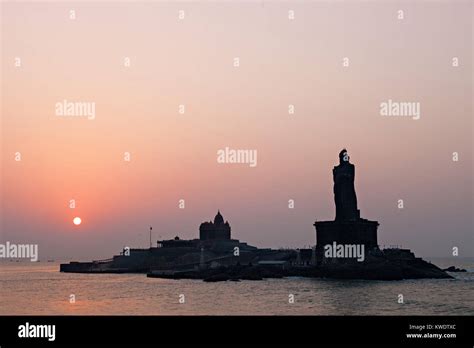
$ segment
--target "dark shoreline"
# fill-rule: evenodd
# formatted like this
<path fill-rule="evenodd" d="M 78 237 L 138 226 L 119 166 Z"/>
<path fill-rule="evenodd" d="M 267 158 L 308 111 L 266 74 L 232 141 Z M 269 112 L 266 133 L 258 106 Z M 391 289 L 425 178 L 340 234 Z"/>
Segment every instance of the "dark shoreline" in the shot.
<path fill-rule="evenodd" d="M 380 280 L 384 280 L 388 281 L 410 279 L 423 279 L 427 278 L 436 279 L 455 279 L 447 273 L 436 266 L 420 259 L 409 264 L 402 262 L 388 262 L 381 264 L 373 263 L 359 264 L 346 262 L 324 265 L 317 267 L 291 267 L 286 269 L 274 267 L 250 266 L 238 266 L 222 267 L 214 269 L 171 271 L 152 271 L 147 273 L 147 277 L 153 278 L 176 279 L 199 279 L 208 282 L 252 280 L 260 280 L 273 278 L 299 277 L 314 278 L 341 279 Z"/>
<path fill-rule="evenodd" d="M 334 258 L 325 258 L 315 264 L 309 263 L 298 263 L 283 261 L 278 261 L 271 264 L 248 263 L 242 264 L 238 262 L 231 264 L 214 266 L 205 263 L 186 267 L 153 267 L 153 264 L 141 264 L 128 267 L 121 267 L 113 261 L 103 263 L 99 262 L 74 262 L 60 265 L 60 272 L 79 273 L 142 273 L 151 278 L 180 279 L 199 279 L 210 282 L 248 280 L 261 280 L 267 278 L 299 277 L 344 279 L 382 280 L 420 279 L 424 278 L 441 279 L 454 279 L 446 271 L 429 262 L 417 257 L 407 249 L 389 249 L 381 250 L 377 249 L 367 255 L 366 261 L 360 262 L 354 259 Z"/>

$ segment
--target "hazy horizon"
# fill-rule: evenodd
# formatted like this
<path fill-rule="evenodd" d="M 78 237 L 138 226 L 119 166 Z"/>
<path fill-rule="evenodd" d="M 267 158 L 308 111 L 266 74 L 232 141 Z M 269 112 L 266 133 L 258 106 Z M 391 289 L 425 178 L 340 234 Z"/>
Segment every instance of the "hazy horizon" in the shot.
<path fill-rule="evenodd" d="M 473 6 L 469 1 L 439 2 L 305 2 L 151 3 L 2 2 L 2 59 L 1 222 L 0 242 L 39 243 L 40 258 L 90 259 L 111 257 L 125 247 L 148 247 L 149 226 L 153 226 L 153 239 L 198 238 L 200 222 L 212 220 L 219 209 L 232 228 L 232 237 L 259 247 L 302 247 L 315 244 L 315 220 L 334 220 L 332 169 L 338 162 L 338 153 L 345 146 L 356 169 L 355 185 L 362 218 L 379 221 L 379 245 L 401 245 L 421 256 L 446 257 L 458 246 L 460 257 L 474 257 L 473 182 Z M 421 103 L 421 119 L 380 116 L 380 104 L 389 100 Z M 257 150 L 258 165 L 217 163 L 217 151 L 224 148 Z M 64 101 L 95 102 L 95 118 L 57 116 L 55 105 Z M 71 222 L 77 215 L 83 220 L 79 227 Z M 70 199 L 76 200 L 76 209 L 69 209 Z M 185 209 L 179 209 L 179 199 L 185 199 Z M 294 199 L 294 209 L 287 208 L 289 199 Z M 458 58 L 459 66 L 452 67 L 453 56 Z M 404 200 L 404 209 L 398 209 L 398 199 Z M 124 152 L 130 152 L 130 161 L 124 161 Z M 405 19 L 396 18 L 402 7 Z M 453 161 L 453 152 L 459 153 L 459 161 Z M 294 114 L 288 114 L 289 105 L 294 105 Z M 16 152 L 21 152 L 21 161 L 15 161 Z M 75 10 L 75 19 L 70 18 L 70 9 Z M 350 66 L 342 66 L 346 56 Z M 22 66 L 14 66 L 18 57 Z M 295 11 L 291 21 L 288 11 Z"/>

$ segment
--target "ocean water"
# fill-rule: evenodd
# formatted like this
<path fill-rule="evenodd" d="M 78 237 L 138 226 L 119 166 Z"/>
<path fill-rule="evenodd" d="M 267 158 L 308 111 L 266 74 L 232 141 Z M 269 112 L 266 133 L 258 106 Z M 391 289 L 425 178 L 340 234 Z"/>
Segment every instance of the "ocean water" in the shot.
<path fill-rule="evenodd" d="M 71 274 L 59 272 L 59 263 L 0 262 L 0 315 L 7 315 L 474 315 L 474 258 L 430 259 L 433 263 L 443 268 L 453 265 L 467 269 L 468 273 L 451 273 L 456 278 L 451 280 L 439 279 L 387 281 L 337 280 L 294 278 L 251 281 L 208 283 L 199 280 L 173 280 L 149 278 L 142 274 Z M 294 295 L 295 303 L 289 303 L 290 295 Z M 398 303 L 399 294 L 403 295 L 403 303 Z M 75 303 L 70 303 L 71 294 L 75 296 Z M 185 300 L 180 304 L 180 298 Z"/>

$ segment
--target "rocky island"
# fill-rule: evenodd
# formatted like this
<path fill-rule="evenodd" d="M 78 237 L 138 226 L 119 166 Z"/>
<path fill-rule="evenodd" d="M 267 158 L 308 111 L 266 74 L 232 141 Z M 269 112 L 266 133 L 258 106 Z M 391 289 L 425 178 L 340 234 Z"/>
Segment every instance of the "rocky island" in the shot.
<path fill-rule="evenodd" d="M 97 273 L 146 273 L 149 278 L 200 279 L 211 282 L 222 281 L 256 280 L 294 276 L 318 278 L 388 280 L 431 278 L 452 278 L 446 271 L 417 257 L 408 249 L 393 248 L 379 249 L 377 237 L 379 222 L 361 218 L 354 185 L 355 167 L 351 162 L 347 152 L 344 148 L 339 154 L 339 164 L 333 168 L 334 194 L 336 213 L 334 221 L 318 221 L 313 224 L 316 230 L 316 246 L 310 249 L 261 249 L 231 238 L 231 227 L 219 211 L 213 221 L 203 222 L 199 229 L 199 239 L 183 240 L 178 237 L 170 240 L 157 240 L 157 246 L 146 249 L 136 249 L 124 248 L 121 254 L 107 260 L 87 262 L 71 262 L 60 266 L 60 272 Z"/>

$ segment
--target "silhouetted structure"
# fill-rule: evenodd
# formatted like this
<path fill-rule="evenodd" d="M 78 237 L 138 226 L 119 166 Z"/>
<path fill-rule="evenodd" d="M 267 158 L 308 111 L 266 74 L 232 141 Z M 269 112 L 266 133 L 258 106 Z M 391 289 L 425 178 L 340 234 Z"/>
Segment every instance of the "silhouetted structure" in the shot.
<path fill-rule="evenodd" d="M 182 240 L 177 236 L 173 239 L 156 241 L 158 246 L 142 249 L 124 247 L 123 252 L 108 259 L 89 262 L 72 262 L 60 265 L 60 272 L 91 273 L 147 273 L 148 277 L 180 279 L 202 279 L 206 281 L 245 280 L 259 280 L 265 278 L 280 278 L 286 276 L 320 277 L 350 279 L 376 279 L 383 280 L 433 278 L 452 278 L 448 274 L 437 267 L 418 258 L 408 249 L 391 249 L 379 250 L 377 243 L 377 234 L 378 222 L 360 218 L 354 186 L 355 168 L 350 162 L 345 148 L 339 155 L 340 164 L 333 169 L 336 216 L 334 221 L 315 222 L 317 244 L 315 249 L 280 249 L 258 248 L 231 238 L 231 229 L 218 210 L 213 222 L 205 222 L 200 225 L 200 239 Z M 360 244 L 364 245 L 365 255 L 364 260 L 352 259 L 347 261 L 347 256 L 336 256 L 343 258 L 342 263 L 333 257 L 324 258 L 324 247 L 335 242 L 339 245 L 344 244 Z M 323 262 L 329 258 L 335 262 Z"/>
<path fill-rule="evenodd" d="M 231 240 L 231 227 L 227 221 L 225 222 L 219 210 L 214 219 L 214 222 L 208 221 L 210 222 L 204 222 L 201 224 L 199 229 L 200 233 L 200 240 Z"/>
<path fill-rule="evenodd" d="M 355 166 L 349 162 L 349 157 L 345 148 L 339 154 L 339 165 L 334 167 L 333 171 L 334 189 L 334 196 L 336 208 L 336 216 L 335 221 L 321 221 L 313 223 L 316 229 L 316 257 L 319 263 L 323 258 L 324 246 L 335 242 L 338 244 L 361 244 L 365 246 L 366 255 L 368 251 L 378 247 L 377 242 L 377 229 L 380 224 L 376 221 L 371 221 L 361 218 L 357 205 L 356 193 L 354 188 Z"/>
<path fill-rule="evenodd" d="M 360 217 L 360 212 L 357 208 L 357 199 L 354 186 L 355 170 L 355 166 L 349 162 L 350 159 L 346 149 L 343 149 L 339 154 L 339 165 L 333 168 L 334 192 L 334 196 L 336 207 L 336 221 L 357 221 Z"/>

